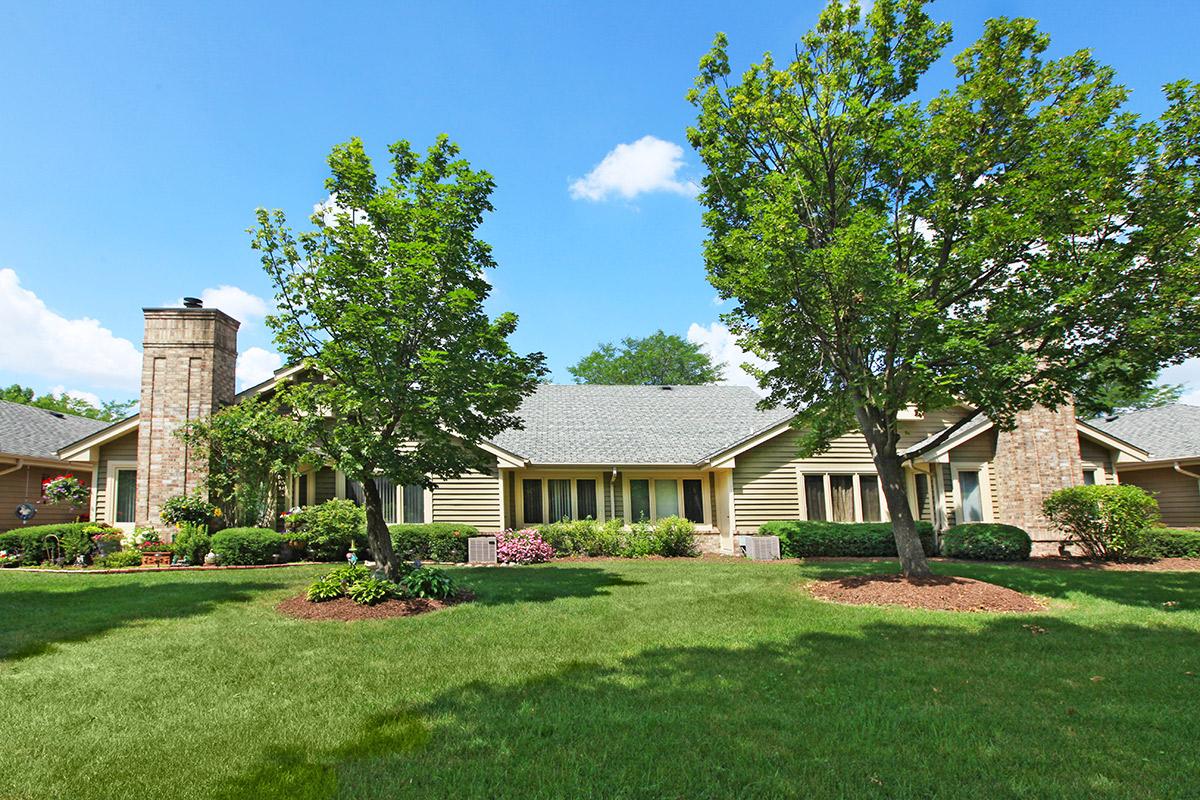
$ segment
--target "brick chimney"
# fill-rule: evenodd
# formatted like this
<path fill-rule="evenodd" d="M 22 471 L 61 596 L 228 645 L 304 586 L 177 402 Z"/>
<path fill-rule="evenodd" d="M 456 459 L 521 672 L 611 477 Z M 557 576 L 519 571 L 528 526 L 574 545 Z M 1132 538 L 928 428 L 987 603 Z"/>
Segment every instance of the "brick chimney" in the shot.
<path fill-rule="evenodd" d="M 187 297 L 184 308 L 144 308 L 143 370 L 141 382 L 137 477 L 137 524 L 161 527 L 160 510 L 164 501 L 172 496 L 192 493 L 206 474 L 207 465 L 196 459 L 175 433 L 187 422 L 207 416 L 232 402 L 234 398 L 238 321 L 217 309 L 204 309 L 198 300 Z"/>
<path fill-rule="evenodd" d="M 1032 538 L 1034 555 L 1057 554 L 1061 534 L 1052 528 L 1041 512 L 1042 501 L 1052 492 L 1063 487 L 1080 485 L 1083 479 L 1081 458 L 1074 406 L 1069 401 L 1053 411 L 1039 405 L 1018 415 L 1014 430 L 998 432 L 994 462 L 999 521 L 1025 528 Z"/>

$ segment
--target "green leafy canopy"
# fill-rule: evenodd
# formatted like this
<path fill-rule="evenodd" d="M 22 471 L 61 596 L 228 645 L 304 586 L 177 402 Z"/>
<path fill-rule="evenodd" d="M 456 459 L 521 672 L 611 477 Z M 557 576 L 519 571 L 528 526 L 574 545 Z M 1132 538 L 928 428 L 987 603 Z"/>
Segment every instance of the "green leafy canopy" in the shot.
<path fill-rule="evenodd" d="M 488 466 L 475 444 L 521 423 L 515 411 L 545 371 L 542 353 L 516 354 L 507 340 L 517 326 L 517 315 L 505 312 L 491 320 L 483 306 L 491 288 L 484 273 L 495 265 L 490 246 L 475 235 L 485 213 L 491 210 L 492 176 L 472 168 L 447 137 L 441 135 L 422 157 L 404 140 L 390 146 L 391 175 L 381 184 L 358 138 L 334 147 L 328 161 L 330 202 L 311 217 L 315 229 L 293 236 L 281 211 L 259 210 L 253 245 L 276 286 L 277 313 L 267 319 L 287 360 L 311 367 L 311 378 L 292 389 L 288 397 L 310 426 L 323 454 L 364 485 L 371 550 L 386 565 L 391 553 L 372 477 L 383 474 L 399 483 L 433 485 L 431 476 L 451 477 Z"/>
<path fill-rule="evenodd" d="M 611 343 L 603 343 L 568 369 L 577 383 L 598 384 L 676 385 L 693 385 L 715 383 L 722 378 L 722 367 L 716 363 L 697 345 L 676 334 L 666 334 L 661 329 L 643 338 L 628 337 L 623 339 L 619 348 Z"/>

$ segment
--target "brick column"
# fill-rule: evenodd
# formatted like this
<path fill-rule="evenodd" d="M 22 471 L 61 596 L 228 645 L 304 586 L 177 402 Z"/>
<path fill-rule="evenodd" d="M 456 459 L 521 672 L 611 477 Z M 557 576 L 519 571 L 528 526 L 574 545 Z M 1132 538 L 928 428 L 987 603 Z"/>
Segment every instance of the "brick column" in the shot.
<path fill-rule="evenodd" d="M 198 462 L 176 433 L 186 422 L 207 416 L 232 402 L 235 391 L 238 322 L 219 310 L 198 308 L 144 308 L 145 325 L 138 448 L 136 524 L 161 527 L 160 514 L 162 503 L 170 497 L 193 492 L 205 476 L 207 465 Z"/>
<path fill-rule="evenodd" d="M 994 467 L 1000 522 L 1016 525 L 1026 530 L 1034 541 L 1034 555 L 1056 554 L 1061 536 L 1042 515 L 1041 506 L 1044 498 L 1057 489 L 1081 484 L 1083 479 L 1078 435 L 1073 404 L 1067 403 L 1053 411 L 1037 406 L 1018 415 L 1016 427 L 1010 431 L 1000 431 L 997 437 Z"/>

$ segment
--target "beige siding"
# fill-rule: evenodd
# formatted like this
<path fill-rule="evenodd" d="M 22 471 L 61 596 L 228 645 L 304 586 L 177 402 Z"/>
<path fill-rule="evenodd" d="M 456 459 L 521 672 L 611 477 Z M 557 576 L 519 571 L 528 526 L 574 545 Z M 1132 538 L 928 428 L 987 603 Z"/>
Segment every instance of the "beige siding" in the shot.
<path fill-rule="evenodd" d="M 95 518 L 102 521 L 106 519 L 107 506 L 108 502 L 107 491 L 108 464 L 112 461 L 131 462 L 137 462 L 138 435 L 136 429 L 121 437 L 100 447 L 96 486 L 96 503 Z"/>
<path fill-rule="evenodd" d="M 56 468 L 28 466 L 0 477 L 0 508 L 4 513 L 0 517 L 0 532 L 22 527 L 14 512 L 18 504 L 28 502 L 35 506 L 38 514 L 27 524 L 38 525 L 72 522 L 80 515 L 87 515 L 87 507 L 76 509 L 66 506 L 44 505 L 40 502 L 42 480 L 64 474 L 71 474 L 90 487 L 91 483 L 91 472 L 70 466 Z M 13 463 L 0 463 L 0 470 L 12 468 Z"/>
<path fill-rule="evenodd" d="M 482 531 L 494 532 L 504 528 L 501 516 L 501 481 L 495 469 L 488 473 L 467 473 L 456 479 L 436 480 L 437 487 L 432 494 L 432 522 L 463 523 L 471 525 Z"/>
<path fill-rule="evenodd" d="M 1081 437 L 1080 442 L 1080 451 L 1083 470 L 1101 470 L 1104 477 L 1104 483 L 1115 483 L 1115 474 L 1113 469 L 1111 451 Z"/>
<path fill-rule="evenodd" d="M 987 463 L 989 498 L 991 506 L 992 519 L 998 521 L 1000 517 L 997 480 L 995 478 L 995 471 L 992 467 L 995 455 L 996 431 L 988 430 L 954 448 L 949 455 L 951 463 L 966 468 L 974 468 L 981 463 Z M 954 512 L 954 500 L 953 485 L 947 488 L 946 500 L 948 512 Z M 945 471 L 948 481 L 952 474 L 952 470 L 946 467 Z"/>
<path fill-rule="evenodd" d="M 1200 483 L 1194 478 L 1180 474 L 1169 467 L 1158 469 L 1123 471 L 1120 476 L 1121 483 L 1136 485 L 1156 495 L 1162 516 L 1162 520 L 1166 525 L 1176 527 L 1200 527 Z M 1191 465 L 1186 468 L 1191 472 L 1200 473 L 1200 465 Z"/>

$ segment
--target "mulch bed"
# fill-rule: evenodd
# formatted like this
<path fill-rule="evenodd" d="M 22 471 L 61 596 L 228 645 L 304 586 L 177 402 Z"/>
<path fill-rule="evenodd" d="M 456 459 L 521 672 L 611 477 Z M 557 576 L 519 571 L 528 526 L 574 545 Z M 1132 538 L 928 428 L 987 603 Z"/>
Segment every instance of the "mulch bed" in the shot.
<path fill-rule="evenodd" d="M 815 598 L 843 604 L 884 606 L 890 605 L 929 610 L 981 612 L 1031 612 L 1043 610 L 1044 606 L 1032 598 L 1008 588 L 968 578 L 938 575 L 927 578 L 907 579 L 900 575 L 865 575 L 818 581 L 810 589 Z"/>
<path fill-rule="evenodd" d="M 346 596 L 322 602 L 309 602 L 303 594 L 287 599 L 276 606 L 276 610 L 285 615 L 298 619 L 349 622 L 363 620 L 414 616 L 439 610 L 473 600 L 475 595 L 463 591 L 457 596 L 442 600 L 416 598 L 406 599 L 390 599 L 372 606 L 357 604 Z"/>

